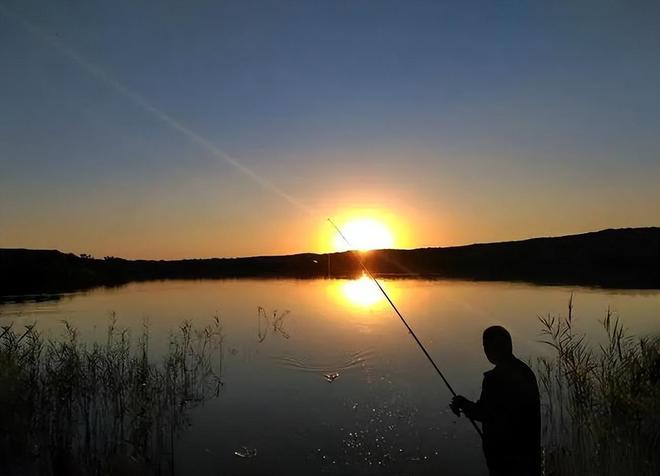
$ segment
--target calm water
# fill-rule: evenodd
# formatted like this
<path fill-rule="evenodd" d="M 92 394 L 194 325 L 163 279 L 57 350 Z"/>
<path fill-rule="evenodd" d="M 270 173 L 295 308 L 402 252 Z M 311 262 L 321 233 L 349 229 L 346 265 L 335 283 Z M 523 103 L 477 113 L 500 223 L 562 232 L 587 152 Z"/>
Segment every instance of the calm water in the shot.
<path fill-rule="evenodd" d="M 465 419 L 456 419 L 448 410 L 449 394 L 374 286 L 365 280 L 207 280 L 149 282 L 62 296 L 54 301 L 0 304 L 0 325 L 37 323 L 46 334 L 61 336 L 63 318 L 78 328 L 86 341 L 103 340 L 110 313 L 116 313 L 120 325 L 139 333 L 145 321 L 150 325 L 153 353 L 163 352 L 170 332 L 186 319 L 201 327 L 209 323 L 214 315 L 220 315 L 224 334 L 222 378 L 225 383 L 220 396 L 191 411 L 191 424 L 177 441 L 175 463 L 178 474 L 212 475 L 225 474 L 422 474 L 486 475 L 478 437 Z M 614 291 L 515 284 L 409 280 L 383 280 L 383 284 L 458 392 L 475 399 L 479 393 L 482 372 L 491 368 L 481 351 L 481 331 L 489 325 L 502 324 L 511 331 L 517 356 L 527 360 L 548 352 L 539 341 L 538 315 L 566 313 L 568 299 L 573 291 L 577 326 L 596 340 L 603 336 L 599 323 L 608 307 L 620 315 L 633 334 L 660 333 L 660 292 L 651 291 Z M 274 330 L 272 319 L 258 318 L 258 305 L 268 313 L 289 311 Z M 239 458 L 233 453 L 243 446 L 258 450 L 254 458 Z M 340 377 L 328 384 L 323 374 L 338 372 Z"/>

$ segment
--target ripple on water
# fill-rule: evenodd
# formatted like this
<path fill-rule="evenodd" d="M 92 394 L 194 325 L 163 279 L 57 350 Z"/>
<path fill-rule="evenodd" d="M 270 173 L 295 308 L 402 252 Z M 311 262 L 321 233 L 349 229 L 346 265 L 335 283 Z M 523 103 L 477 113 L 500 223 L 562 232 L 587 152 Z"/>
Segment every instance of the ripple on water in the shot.
<path fill-rule="evenodd" d="M 354 352 L 348 355 L 331 357 L 327 359 L 312 358 L 306 359 L 287 354 L 274 356 L 272 358 L 278 366 L 287 369 L 308 372 L 331 372 L 344 371 L 350 369 L 367 365 L 371 360 L 373 356 L 373 350 L 367 349 Z"/>

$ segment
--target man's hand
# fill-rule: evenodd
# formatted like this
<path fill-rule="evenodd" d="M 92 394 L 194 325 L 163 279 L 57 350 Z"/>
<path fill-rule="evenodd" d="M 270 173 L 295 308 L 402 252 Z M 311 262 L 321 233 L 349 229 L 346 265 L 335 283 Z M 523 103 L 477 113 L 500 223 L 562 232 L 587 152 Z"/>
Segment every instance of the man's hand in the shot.
<path fill-rule="evenodd" d="M 458 395 L 453 398 L 450 404 L 451 409 L 456 416 L 460 416 L 461 411 L 464 411 L 465 405 L 471 402 L 466 398 L 461 395 Z"/>

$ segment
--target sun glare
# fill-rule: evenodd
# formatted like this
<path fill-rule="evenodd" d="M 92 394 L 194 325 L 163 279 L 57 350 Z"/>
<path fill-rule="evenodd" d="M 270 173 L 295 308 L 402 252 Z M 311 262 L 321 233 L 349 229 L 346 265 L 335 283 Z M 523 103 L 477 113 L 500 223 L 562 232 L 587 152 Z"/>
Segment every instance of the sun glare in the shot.
<path fill-rule="evenodd" d="M 343 238 L 337 234 L 334 240 L 335 249 L 339 251 L 344 251 L 348 249 L 354 249 L 364 251 L 378 249 L 392 248 L 394 244 L 393 235 L 389 228 L 379 221 L 372 219 L 354 219 L 340 226 L 341 231 L 351 245 L 349 246 Z"/>

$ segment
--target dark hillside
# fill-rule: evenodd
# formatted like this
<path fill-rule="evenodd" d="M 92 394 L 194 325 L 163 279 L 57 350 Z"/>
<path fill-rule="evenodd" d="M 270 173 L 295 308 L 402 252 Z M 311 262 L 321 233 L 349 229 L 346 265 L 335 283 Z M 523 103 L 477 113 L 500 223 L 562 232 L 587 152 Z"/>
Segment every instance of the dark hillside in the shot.
<path fill-rule="evenodd" d="M 660 288 L 660 227 L 610 230 L 560 237 L 538 238 L 521 241 L 470 245 L 455 247 L 373 251 L 364 255 L 366 264 L 375 275 L 441 277 L 467 279 L 524 281 L 549 284 L 589 285 L 624 288 Z M 103 285 L 116 285 L 138 280 L 186 278 L 294 277 L 301 278 L 355 276 L 361 272 L 354 253 L 309 254 L 239 258 L 196 259 L 169 261 L 126 260 L 118 258 L 97 259 L 47 250 L 0 249 L 0 295 L 67 291 Z"/>

